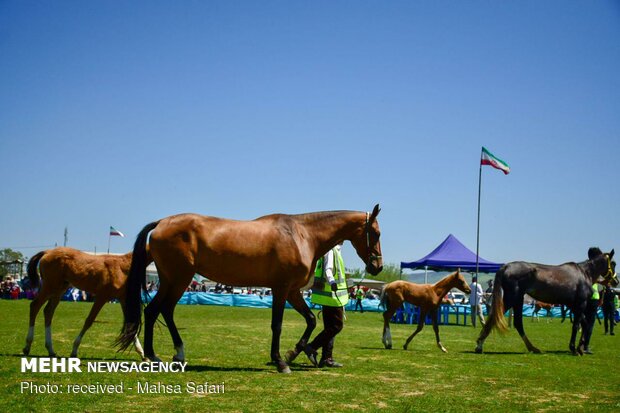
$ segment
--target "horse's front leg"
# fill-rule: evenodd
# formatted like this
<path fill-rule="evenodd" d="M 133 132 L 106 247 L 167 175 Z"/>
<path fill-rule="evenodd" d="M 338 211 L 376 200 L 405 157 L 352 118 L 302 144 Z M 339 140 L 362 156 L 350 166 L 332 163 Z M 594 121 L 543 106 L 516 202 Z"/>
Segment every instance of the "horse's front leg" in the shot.
<path fill-rule="evenodd" d="M 412 339 L 423 329 L 427 312 L 423 310 L 422 310 L 419 317 L 418 321 L 418 325 L 415 331 L 408 338 L 403 346 L 404 350 L 407 350 L 407 348 Z"/>
<path fill-rule="evenodd" d="M 438 318 L 437 309 L 432 310 L 432 321 L 434 332 L 435 332 L 436 340 L 438 347 L 443 351 L 441 352 L 447 353 L 447 349 L 443 346 L 440 340 L 438 324 Z"/>
<path fill-rule="evenodd" d="M 282 325 L 285 302 L 286 302 L 286 290 L 282 289 L 273 291 L 272 314 L 272 320 L 271 324 L 272 334 L 271 357 L 272 361 L 276 364 L 278 371 L 282 373 L 291 373 L 290 368 L 280 355 L 280 340 Z"/>
<path fill-rule="evenodd" d="M 573 355 L 583 355 L 584 328 L 583 325 L 585 321 L 584 318 L 584 308 L 575 308 L 572 313 L 574 316 L 571 332 L 571 337 L 569 345 L 569 349 Z M 580 326 L 582 331 L 581 333 L 580 342 L 578 348 L 576 345 L 576 341 Z"/>
<path fill-rule="evenodd" d="M 316 326 L 316 319 L 303 297 L 302 291 L 294 290 L 289 293 L 287 300 L 293 306 L 295 310 L 303 316 L 306 321 L 306 328 L 303 334 L 294 349 L 288 351 L 285 355 L 285 359 L 287 363 L 291 363 L 303 350 Z"/>

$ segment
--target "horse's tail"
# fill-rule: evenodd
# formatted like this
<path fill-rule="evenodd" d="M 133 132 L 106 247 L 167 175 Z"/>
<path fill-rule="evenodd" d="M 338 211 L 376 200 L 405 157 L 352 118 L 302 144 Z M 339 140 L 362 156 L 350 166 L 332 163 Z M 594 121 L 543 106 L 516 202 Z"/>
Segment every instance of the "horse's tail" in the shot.
<path fill-rule="evenodd" d="M 115 343 L 115 345 L 119 347 L 119 351 L 123 351 L 130 347 L 133 343 L 135 338 L 140 332 L 142 325 L 142 310 L 141 289 L 146 291 L 146 267 L 152 260 L 148 249 L 147 242 L 148 234 L 158 225 L 160 221 L 156 221 L 146 225 L 137 236 L 134 246 L 129 274 L 126 283 L 126 293 L 124 319 L 124 324 L 120 334 Z"/>
<path fill-rule="evenodd" d="M 387 311 L 389 307 L 389 296 L 386 292 L 386 287 L 390 284 L 385 284 L 382 288 L 380 296 L 380 302 L 379 307 L 382 307 Z"/>
<path fill-rule="evenodd" d="M 41 251 L 30 258 L 30 259 L 27 265 L 27 272 L 28 278 L 30 282 L 30 287 L 35 288 L 40 285 L 40 277 L 38 271 L 38 265 L 41 258 L 45 255 L 46 251 Z"/>
<path fill-rule="evenodd" d="M 502 267 L 496 274 L 494 282 L 494 286 L 492 296 L 492 304 L 491 313 L 489 318 L 492 326 L 502 333 L 508 331 L 508 326 L 504 316 L 505 311 L 503 301 L 503 293 L 502 280 L 504 277 L 505 267 Z"/>

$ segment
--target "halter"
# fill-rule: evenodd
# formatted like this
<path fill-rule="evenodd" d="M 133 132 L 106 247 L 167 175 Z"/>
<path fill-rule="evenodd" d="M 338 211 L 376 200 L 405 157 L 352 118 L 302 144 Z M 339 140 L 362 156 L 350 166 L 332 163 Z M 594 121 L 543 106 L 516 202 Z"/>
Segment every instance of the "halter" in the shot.
<path fill-rule="evenodd" d="M 370 233 L 369 229 L 370 225 L 369 220 L 370 213 L 366 211 L 366 218 L 365 227 L 367 246 L 367 264 L 368 264 L 374 259 L 382 259 L 382 256 L 380 255 L 371 254 L 370 245 Z"/>
<path fill-rule="evenodd" d="M 610 281 L 617 280 L 617 275 L 612 268 L 611 263 L 611 259 L 608 254 L 607 257 L 607 261 L 608 267 L 607 272 L 604 277 L 605 282 L 606 281 Z"/>
<path fill-rule="evenodd" d="M 611 263 L 611 257 L 610 259 L 609 255 L 606 255 L 608 267 L 607 272 L 604 277 L 606 280 L 615 278 L 615 274 L 612 268 Z"/>

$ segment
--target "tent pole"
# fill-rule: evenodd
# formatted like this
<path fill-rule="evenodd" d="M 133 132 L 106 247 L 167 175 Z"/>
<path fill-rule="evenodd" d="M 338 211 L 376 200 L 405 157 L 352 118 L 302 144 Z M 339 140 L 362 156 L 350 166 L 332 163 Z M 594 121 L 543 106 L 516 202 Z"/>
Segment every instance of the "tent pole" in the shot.
<path fill-rule="evenodd" d="M 479 245 L 480 223 L 480 215 L 481 193 L 481 182 L 482 164 L 480 161 L 479 170 L 479 179 L 478 196 L 477 219 L 477 230 L 476 253 L 476 272 L 475 277 L 476 283 L 478 279 L 479 267 Z M 482 158 L 482 152 L 481 154 L 481 160 Z"/>
<path fill-rule="evenodd" d="M 428 266 L 425 266 L 425 284 L 428 284 L 428 277 L 427 273 L 428 269 Z"/>

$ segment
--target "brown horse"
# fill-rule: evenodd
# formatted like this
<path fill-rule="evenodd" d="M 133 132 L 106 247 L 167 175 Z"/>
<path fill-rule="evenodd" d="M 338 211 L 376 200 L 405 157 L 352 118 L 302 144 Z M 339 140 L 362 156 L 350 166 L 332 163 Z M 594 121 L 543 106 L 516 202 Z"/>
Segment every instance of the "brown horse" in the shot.
<path fill-rule="evenodd" d="M 433 327 L 435 334 L 438 347 L 444 352 L 448 352 L 440 341 L 437 318 L 437 311 L 441 303 L 444 296 L 453 288 L 457 288 L 468 295 L 471 291 L 470 288 L 459 270 L 456 271 L 434 284 L 416 284 L 402 280 L 391 282 L 382 289 L 381 302 L 386 309 L 383 314 L 384 321 L 383 336 L 382 341 L 387 349 L 392 349 L 392 341 L 389 323 L 394 313 L 405 301 L 415 305 L 419 306 L 421 310 L 417 328 L 407 340 L 403 347 L 406 350 L 410 342 L 424 327 L 426 315 L 430 312 L 433 323 Z"/>
<path fill-rule="evenodd" d="M 141 327 L 140 286 L 144 287 L 146 263 L 146 242 L 148 233 L 152 231 L 149 244 L 150 252 L 157 266 L 160 279 L 160 290 L 145 309 L 145 328 L 144 345 L 146 357 L 158 361 L 153 348 L 153 326 L 161 311 L 169 330 L 176 350 L 175 360 L 185 360 L 183 343 L 176 327 L 173 315 L 176 304 L 196 272 L 214 281 L 229 285 L 271 287 L 273 296 L 271 360 L 277 365 L 278 371 L 287 373 L 291 371 L 280 355 L 279 346 L 284 307 L 287 300 L 305 318 L 307 327 L 295 348 L 302 350 L 316 325 L 315 318 L 304 300 L 300 289 L 311 282 L 317 260 L 344 239 L 350 241 L 370 274 L 377 275 L 382 269 L 379 225 L 376 218 L 380 210 L 377 204 L 372 213 L 348 211 L 321 212 L 297 215 L 273 214 L 250 221 L 238 221 L 192 214 L 175 215 L 146 225 L 137 237 L 129 278 L 125 324 L 117 343 L 122 351 L 129 346 Z"/>
<path fill-rule="evenodd" d="M 78 348 L 85 333 L 90 328 L 99 312 L 105 303 L 115 298 L 119 300 L 124 312 L 125 304 L 125 288 L 131 262 L 132 253 L 121 255 L 91 255 L 68 247 L 60 247 L 40 252 L 30 259 L 26 269 L 33 288 L 41 284 L 40 291 L 30 304 L 30 315 L 29 328 L 23 353 L 29 355 L 34 336 L 34 327 L 37 314 L 44 303 L 48 302 L 44 310 L 46 347 L 50 356 L 56 356 L 52 343 L 51 325 L 54 312 L 63 294 L 70 285 L 74 286 L 81 290 L 95 294 L 95 301 L 81 331 L 74 342 L 71 357 L 77 357 Z M 136 336 L 133 340 L 137 352 L 144 358 L 144 353 Z"/>
<path fill-rule="evenodd" d="M 580 263 L 571 262 L 556 266 L 523 262 L 513 262 L 505 264 L 496 274 L 493 293 L 491 313 L 477 340 L 476 353 L 482 353 L 484 342 L 494 327 L 503 332 L 507 331 L 504 312 L 514 307 L 514 324 L 529 352 L 540 353 L 539 349 L 533 345 L 525 334 L 523 326 L 522 313 L 524 295 L 528 294 L 535 299 L 554 304 L 564 304 L 570 307 L 575 317 L 572 329 L 569 347 L 573 354 L 583 354 L 583 328 L 579 346 L 575 345 L 576 338 L 579 326 L 585 323 L 582 317 L 586 308 L 587 300 L 592 294 L 592 284 L 601 278 L 608 280 L 614 275 L 611 267 L 614 250 L 608 253 L 603 253 L 599 248 L 590 248 L 587 261 Z"/>
<path fill-rule="evenodd" d="M 535 318 L 538 322 L 539 320 L 539 313 L 542 309 L 546 310 L 546 317 L 548 323 L 550 319 L 551 316 L 552 318 L 552 310 L 554 306 L 553 304 L 546 303 L 542 301 L 535 301 L 534 308 L 532 314 L 532 320 L 533 322 Z"/>

